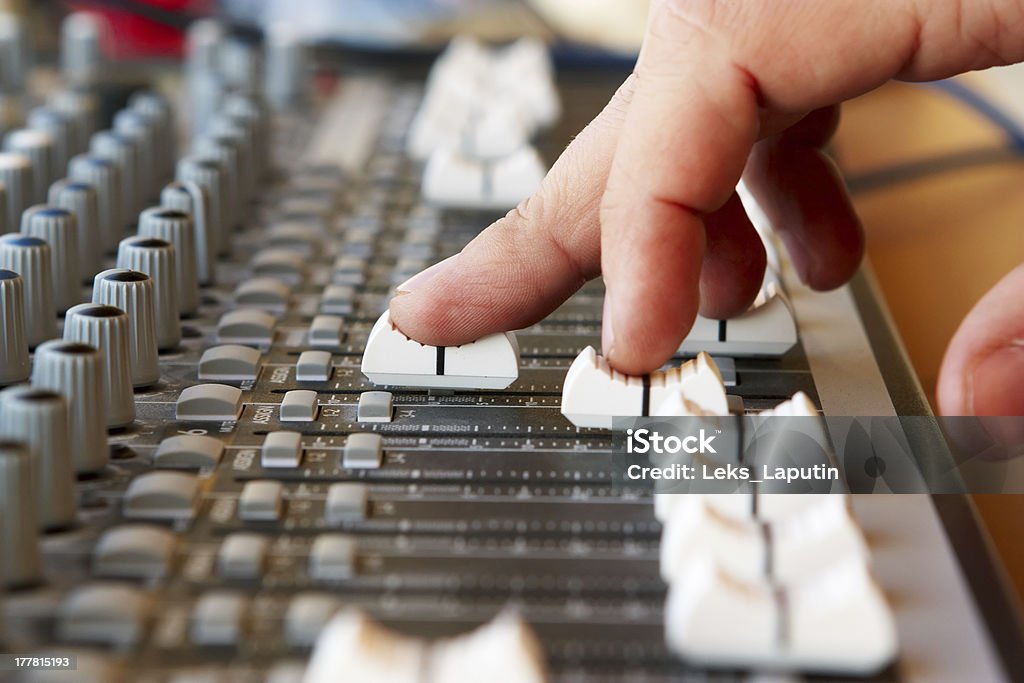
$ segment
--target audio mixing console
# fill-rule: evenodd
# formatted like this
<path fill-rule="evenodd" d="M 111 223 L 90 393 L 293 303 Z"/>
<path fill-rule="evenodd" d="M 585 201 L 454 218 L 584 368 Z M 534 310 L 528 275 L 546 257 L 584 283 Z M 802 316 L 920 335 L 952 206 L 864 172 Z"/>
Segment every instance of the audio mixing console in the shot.
<path fill-rule="evenodd" d="M 4 232 L 0 242 L 1 381 L 11 387 L 0 393 L 0 651 L 37 661 L 35 671 L 0 671 L 3 680 L 96 682 L 453 683 L 464 681 L 594 683 L 717 680 L 1020 680 L 1024 665 L 1016 617 L 964 496 L 836 495 L 783 510 L 764 502 L 754 518 L 731 503 L 680 496 L 656 500 L 649 490 L 622 486 L 609 429 L 612 415 L 744 412 L 885 416 L 928 410 L 865 274 L 835 293 L 810 293 L 795 279 L 780 255 L 755 308 L 735 321 L 700 320 L 673 363 L 684 368 L 642 380 L 612 374 L 592 348 L 600 347 L 601 285 L 591 282 L 542 323 L 454 349 L 422 346 L 395 330 L 384 312 L 395 285 L 461 247 L 540 181 L 543 162 L 592 116 L 620 74 L 567 72 L 555 87 L 542 52 L 528 42 L 492 52 L 460 41 L 427 79 L 399 64 L 328 66 L 333 86 L 309 93 L 306 52 L 285 34 L 271 34 L 263 48 L 238 42 L 209 21 L 192 27 L 187 65 L 112 107 L 124 85 L 96 58 L 97 27 L 77 14 L 63 27 L 63 78 L 6 98 L 25 110 L 0 153 Z M 490 94 L 450 81 L 461 68 L 505 75 L 500 107 L 460 114 L 458 103 Z M 4 19 L 3 54 L 23 54 L 17 19 Z M 943 456 L 934 435 L 908 435 L 921 460 Z M 811 509 L 826 537 L 786 522 Z M 39 657 L 71 657 L 73 670 L 41 666 Z M 24 69 L 5 75 L 8 90 L 21 86 Z M 775 556 L 774 573 L 761 574 L 767 556 Z"/>

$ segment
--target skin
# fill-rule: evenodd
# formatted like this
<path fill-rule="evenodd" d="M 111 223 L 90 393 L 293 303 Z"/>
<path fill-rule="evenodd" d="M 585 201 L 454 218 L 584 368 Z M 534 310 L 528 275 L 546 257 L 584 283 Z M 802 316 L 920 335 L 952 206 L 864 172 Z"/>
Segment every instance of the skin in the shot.
<path fill-rule="evenodd" d="M 644 43 L 635 70 L 599 116 L 584 129 L 557 161 L 536 194 L 484 231 L 459 254 L 404 282 L 390 306 L 392 319 L 403 332 L 422 343 L 455 346 L 494 332 L 525 327 L 545 317 L 587 280 L 603 274 L 607 290 L 603 320 L 603 353 L 613 367 L 628 374 L 645 374 L 666 362 L 689 330 L 698 311 L 715 318 L 740 314 L 752 301 L 762 280 L 766 254 L 733 189 L 742 177 L 777 229 L 802 280 L 820 291 L 840 286 L 852 276 L 863 254 L 863 233 L 837 169 L 821 150 L 837 127 L 839 103 L 895 79 L 919 81 L 945 78 L 961 72 L 1024 60 L 1024 1 L 1005 0 L 654 0 Z M 938 387 L 940 410 L 946 414 L 1024 414 L 1024 333 L 1024 266 L 1011 273 L 977 304 L 949 344 Z"/>

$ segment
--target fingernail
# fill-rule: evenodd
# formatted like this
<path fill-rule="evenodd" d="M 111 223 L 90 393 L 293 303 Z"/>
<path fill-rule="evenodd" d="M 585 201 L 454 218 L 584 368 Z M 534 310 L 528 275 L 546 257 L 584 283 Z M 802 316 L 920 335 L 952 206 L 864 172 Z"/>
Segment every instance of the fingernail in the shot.
<path fill-rule="evenodd" d="M 604 297 L 602 316 L 602 354 L 607 361 L 611 357 L 614 347 L 615 336 L 614 331 L 614 326 L 612 320 L 612 309 L 610 292 L 606 290 Z"/>
<path fill-rule="evenodd" d="M 454 260 L 459 254 L 455 254 L 425 269 L 414 275 L 404 282 L 396 287 L 396 295 L 408 294 L 421 287 L 437 276 L 450 268 Z"/>
<path fill-rule="evenodd" d="M 973 415 L 1005 415 L 1024 416 L 1024 341 L 1018 341 L 993 352 L 977 362 L 967 378 L 967 404 Z"/>

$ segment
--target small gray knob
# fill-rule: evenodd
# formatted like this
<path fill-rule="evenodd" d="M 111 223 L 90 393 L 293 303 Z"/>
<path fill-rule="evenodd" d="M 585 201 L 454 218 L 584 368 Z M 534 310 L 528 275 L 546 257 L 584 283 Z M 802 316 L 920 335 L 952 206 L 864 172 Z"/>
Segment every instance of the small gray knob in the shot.
<path fill-rule="evenodd" d="M 173 108 L 165 97 L 156 91 L 147 90 L 134 93 L 129 102 L 130 108 L 144 116 L 154 128 L 156 141 L 154 165 L 159 171 L 158 176 L 159 180 L 163 181 L 172 177 L 174 172 L 174 163 L 177 157 L 176 150 L 176 143 L 177 131 Z M 154 192 L 159 189 L 154 187 Z"/>
<path fill-rule="evenodd" d="M 75 130 L 73 121 L 65 114 L 51 107 L 40 106 L 33 109 L 28 114 L 26 123 L 29 128 L 44 131 L 52 137 L 54 142 L 53 175 L 57 177 L 63 174 L 72 155 L 75 141 Z"/>
<path fill-rule="evenodd" d="M 113 120 L 113 127 L 116 132 L 135 141 L 139 149 L 138 184 L 143 202 L 148 202 L 159 190 L 162 181 L 160 171 L 157 165 L 160 154 L 157 149 L 159 143 L 153 126 L 147 117 L 140 112 L 128 109 L 124 109 L 116 113 Z"/>
<path fill-rule="evenodd" d="M 72 452 L 72 461 L 76 473 L 89 473 L 103 470 L 109 459 L 109 449 L 106 438 L 107 410 L 104 398 L 103 370 L 104 362 L 99 350 L 85 343 L 55 339 L 40 345 L 35 353 L 31 382 L 34 387 L 53 390 L 64 396 L 68 408 L 71 443 L 76 445 Z"/>
<path fill-rule="evenodd" d="M 101 103 L 98 95 L 86 89 L 80 88 L 66 88 L 57 91 L 51 96 L 50 103 L 52 107 L 65 114 L 73 123 L 75 131 L 74 144 L 71 151 L 72 156 L 85 151 L 90 137 L 98 129 Z"/>
<path fill-rule="evenodd" d="M 114 250 L 123 231 L 124 222 L 121 218 L 121 182 L 119 169 L 116 163 L 108 159 L 89 154 L 82 154 L 72 158 L 69 164 L 69 175 L 72 179 L 89 183 L 95 188 L 97 195 L 98 218 L 100 227 L 102 252 L 106 253 Z"/>
<path fill-rule="evenodd" d="M 269 102 L 278 108 L 285 109 L 301 106 L 306 99 L 308 82 L 308 59 L 307 48 L 300 35 L 293 27 L 286 24 L 273 24 L 267 29 L 266 40 L 266 56 L 264 90 Z"/>
<path fill-rule="evenodd" d="M 164 351 L 176 349 L 181 340 L 181 328 L 179 319 L 178 293 L 175 250 L 171 242 L 151 237 L 138 236 L 126 238 L 120 243 L 117 260 L 117 268 L 137 271 L 149 275 L 152 281 L 155 328 L 158 349 Z"/>
<path fill-rule="evenodd" d="M 135 387 L 149 386 L 159 380 L 160 372 L 155 328 L 153 282 L 147 274 L 131 270 L 114 268 L 103 272 L 94 277 L 93 303 L 100 303 L 119 308 L 127 313 L 129 322 L 129 354 L 132 382 Z"/>
<path fill-rule="evenodd" d="M 85 343 L 99 350 L 103 358 L 102 380 L 104 397 L 107 408 L 106 427 L 120 427 L 131 423 L 135 417 L 135 408 L 131 376 L 129 348 L 130 324 L 126 313 L 118 308 L 102 304 L 79 304 L 67 312 L 64 330 L 64 340 Z"/>
<path fill-rule="evenodd" d="M 250 126 L 253 133 L 255 178 L 259 181 L 269 174 L 272 163 L 271 154 L 271 128 L 270 113 L 266 104 L 257 96 L 253 94 L 231 93 L 225 96 L 221 110 L 225 116 L 245 122 Z"/>
<path fill-rule="evenodd" d="M 215 238 L 212 233 L 211 213 L 207 194 L 198 183 L 191 182 L 174 182 L 167 185 L 160 194 L 162 207 L 186 214 L 191 218 L 193 226 L 196 259 L 195 266 L 199 283 L 205 285 L 214 284 L 216 271 Z"/>
<path fill-rule="evenodd" d="M 23 381 L 29 377 L 30 371 L 29 349 L 26 335 L 25 312 L 25 297 L 23 281 L 19 274 L 10 270 L 0 270 L 0 346 L 0 386 Z"/>
<path fill-rule="evenodd" d="M 30 195 L 32 203 L 40 203 L 45 201 L 45 195 L 50 183 L 55 179 L 55 165 L 56 145 L 53 137 L 45 131 L 28 128 L 12 131 L 7 134 L 4 140 L 4 147 L 6 151 L 22 154 L 30 160 L 32 171 L 32 188 Z"/>
<path fill-rule="evenodd" d="M 18 93 L 24 92 L 27 74 L 31 66 L 31 57 L 30 34 L 25 22 L 17 14 L 10 12 L 0 12 L 0 91 Z"/>
<path fill-rule="evenodd" d="M 140 166 L 143 162 L 141 147 L 138 141 L 110 130 L 96 132 L 91 138 L 89 151 L 93 155 L 113 161 L 117 166 L 121 182 L 120 191 L 121 203 L 120 210 L 122 219 L 130 225 L 133 217 L 142 208 L 144 192 L 140 186 Z"/>
<path fill-rule="evenodd" d="M 241 194 L 241 152 L 239 143 L 224 136 L 204 136 L 195 141 L 193 148 L 194 153 L 201 158 L 212 159 L 218 162 L 223 170 L 223 192 L 221 200 L 223 219 L 219 253 L 224 254 L 230 250 L 231 244 L 230 236 L 235 229 L 241 225 L 243 217 L 240 210 Z"/>
<path fill-rule="evenodd" d="M 28 385 L 19 385 L 0 392 L 0 437 L 25 443 L 33 456 L 33 474 L 37 519 L 42 529 L 59 529 L 69 526 L 75 519 L 76 505 L 67 404 L 63 395 L 52 390 L 35 388 Z"/>
<path fill-rule="evenodd" d="M 18 231 L 22 212 L 33 203 L 31 198 L 34 194 L 33 183 L 33 171 L 31 161 L 25 156 L 19 153 L 0 153 L 0 183 L 5 187 L 6 210 L 2 227 L 2 232 Z"/>
<path fill-rule="evenodd" d="M 0 554 L 0 577 L 7 588 L 26 587 L 37 583 L 43 579 L 43 568 L 38 539 L 38 526 L 32 481 L 32 456 L 27 445 L 18 441 L 4 440 L 0 442 L 0 546 L 5 551 Z"/>
<path fill-rule="evenodd" d="M 45 240 L 50 246 L 54 301 L 58 313 L 62 313 L 81 301 L 81 284 L 82 280 L 78 250 L 79 245 L 75 215 L 68 210 L 43 204 L 31 207 L 23 213 L 21 233 Z"/>
<path fill-rule="evenodd" d="M 0 268 L 12 271 L 20 274 L 24 284 L 25 300 L 25 326 L 29 347 L 33 348 L 45 341 L 57 337 L 56 322 L 56 311 L 53 293 L 52 252 L 50 245 L 40 238 L 15 233 L 0 236 Z"/>
<path fill-rule="evenodd" d="M 216 142 L 227 142 L 238 148 L 239 161 L 239 189 L 241 221 L 247 221 L 250 204 L 255 198 L 258 187 L 258 177 L 255 165 L 255 125 L 251 122 L 239 118 L 221 115 L 214 118 L 211 122 L 207 137 Z"/>
<path fill-rule="evenodd" d="M 161 207 L 153 207 L 142 211 L 139 220 L 139 236 L 161 240 L 173 245 L 178 307 L 180 316 L 192 316 L 197 312 L 199 305 L 199 291 L 196 270 L 196 248 L 194 227 L 190 214 L 180 210 Z"/>
<path fill-rule="evenodd" d="M 74 12 L 66 17 L 61 25 L 60 46 L 60 60 L 62 75 L 67 82 L 77 85 L 88 85 L 96 82 L 102 73 L 104 60 L 101 45 L 105 27 L 100 18 L 93 14 L 82 12 Z"/>
<path fill-rule="evenodd" d="M 258 48 L 238 40 L 229 38 L 221 43 L 219 54 L 219 72 L 222 78 L 229 88 L 244 91 L 253 91 L 260 87 L 261 56 Z"/>
<path fill-rule="evenodd" d="M 75 215 L 77 228 L 78 241 L 79 271 L 83 282 L 91 283 L 93 275 L 100 270 L 102 262 L 101 241 L 99 226 L 97 192 L 91 184 L 81 181 L 61 180 L 50 186 L 48 200 L 49 204 L 69 211 Z"/>
<path fill-rule="evenodd" d="M 214 159 L 189 156 L 178 161 L 176 173 L 176 180 L 183 183 L 193 182 L 203 188 L 209 208 L 208 243 L 212 249 L 211 254 L 215 255 L 222 252 L 229 241 L 230 212 L 225 202 L 226 173 L 221 163 Z"/>

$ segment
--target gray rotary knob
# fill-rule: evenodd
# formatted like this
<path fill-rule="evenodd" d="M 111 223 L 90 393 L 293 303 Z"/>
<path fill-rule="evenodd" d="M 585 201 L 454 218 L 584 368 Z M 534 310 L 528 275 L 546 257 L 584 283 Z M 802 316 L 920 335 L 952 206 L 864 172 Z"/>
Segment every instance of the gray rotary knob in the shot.
<path fill-rule="evenodd" d="M 19 15 L 11 12 L 0 12 L 0 91 L 4 92 L 17 93 L 23 92 L 25 88 L 26 78 L 31 65 L 30 31 L 25 22 Z"/>
<path fill-rule="evenodd" d="M 0 445 L 0 543 L 5 551 L 0 554 L 0 577 L 7 588 L 16 588 L 34 585 L 42 580 L 42 560 L 39 547 L 37 518 L 32 481 L 32 456 L 27 445 L 19 441 L 1 440 Z"/>
<path fill-rule="evenodd" d="M 97 82 L 102 74 L 104 59 L 101 47 L 105 27 L 101 19 L 92 13 L 74 12 L 66 17 L 61 25 L 60 40 L 60 61 L 62 74 L 66 82 L 78 85 L 89 85 Z"/>
<path fill-rule="evenodd" d="M 241 219 L 244 223 L 248 216 L 250 203 L 254 200 L 258 186 L 258 177 L 255 165 L 255 125 L 251 122 L 238 118 L 219 114 L 212 120 L 206 137 L 214 141 L 228 144 L 237 148 L 239 160 L 239 179 L 238 183 L 242 212 Z"/>
<path fill-rule="evenodd" d="M 33 456 L 33 475 L 37 518 L 40 528 L 49 530 L 64 528 L 72 524 L 75 518 L 76 507 L 67 404 L 63 395 L 52 390 L 35 388 L 28 385 L 19 385 L 0 392 L 0 438 L 25 442 Z"/>
<path fill-rule="evenodd" d="M 207 239 L 213 250 L 212 255 L 223 253 L 230 240 L 230 212 L 225 202 L 226 173 L 219 161 L 210 158 L 190 156 L 179 160 L 176 169 L 176 180 L 183 183 L 194 182 L 204 190 L 208 207 Z"/>
<path fill-rule="evenodd" d="M 50 106 L 65 114 L 73 123 L 75 131 L 75 141 L 71 152 L 72 156 L 85 151 L 90 137 L 99 127 L 101 103 L 98 94 L 84 88 L 69 87 L 57 91 L 50 97 Z"/>
<path fill-rule="evenodd" d="M 73 121 L 65 114 L 51 107 L 42 106 L 32 109 L 27 116 L 26 123 L 29 128 L 43 131 L 51 136 L 54 142 L 53 175 L 57 177 L 63 174 L 68 162 L 73 154 L 75 139 L 75 130 Z"/>
<path fill-rule="evenodd" d="M 172 178 L 174 171 L 174 163 L 177 157 L 176 146 L 177 128 L 175 122 L 173 107 L 163 95 L 155 91 L 147 90 L 134 93 L 129 102 L 130 108 L 144 116 L 150 123 L 153 128 L 156 141 L 154 152 L 156 156 L 152 163 L 159 170 L 158 177 L 160 181 Z"/>
<path fill-rule="evenodd" d="M 147 274 L 136 271 L 116 268 L 101 272 L 94 278 L 93 303 L 101 303 L 119 308 L 127 313 L 129 322 L 129 358 L 133 386 L 142 387 L 154 384 L 160 378 L 160 370 L 155 328 L 153 282 Z"/>
<path fill-rule="evenodd" d="M 101 238 L 101 248 L 104 253 L 113 251 L 119 241 L 125 224 L 121 216 L 121 182 L 119 169 L 116 163 L 108 159 L 89 154 L 83 154 L 71 158 L 68 171 L 71 179 L 89 183 L 95 188 L 97 195 L 98 216 Z"/>
<path fill-rule="evenodd" d="M 211 215 L 207 194 L 198 183 L 190 182 L 175 182 L 166 185 L 161 194 L 161 204 L 163 208 L 174 210 L 185 214 L 191 219 L 193 228 L 196 260 L 195 265 L 196 273 L 199 283 L 205 285 L 214 284 L 216 275 L 215 238 L 211 231 Z"/>
<path fill-rule="evenodd" d="M 158 349 L 164 351 L 176 349 L 181 340 L 181 334 L 176 265 L 176 252 L 171 242 L 151 237 L 137 236 L 124 239 L 119 246 L 117 261 L 117 268 L 137 271 L 149 275 L 152 281 L 155 328 Z"/>
<path fill-rule="evenodd" d="M 221 43 L 219 54 L 219 74 L 229 88 L 246 92 L 256 90 L 260 87 L 261 63 L 261 54 L 257 47 L 235 39 L 229 38 Z"/>
<path fill-rule="evenodd" d="M 161 207 L 153 207 L 142 211 L 139 220 L 139 236 L 161 240 L 173 245 L 178 307 L 180 316 L 191 316 L 197 313 L 199 305 L 199 290 L 196 269 L 196 247 L 194 227 L 190 214 L 180 210 Z"/>
<path fill-rule="evenodd" d="M 113 129 L 121 135 L 134 140 L 140 149 L 140 159 L 138 184 L 141 189 L 143 201 L 148 202 L 158 192 L 162 182 L 160 170 L 156 165 L 159 154 L 157 149 L 158 141 L 153 125 L 146 116 L 137 111 L 129 109 L 121 109 L 113 118 Z"/>
<path fill-rule="evenodd" d="M 50 186 L 48 201 L 50 205 L 68 210 L 75 215 L 78 239 L 79 271 L 83 282 L 91 283 L 93 275 L 101 269 L 102 260 L 101 241 L 99 226 L 97 192 L 91 184 L 79 181 L 61 180 Z"/>
<path fill-rule="evenodd" d="M 285 109 L 301 106 L 305 100 L 307 92 L 309 63 L 307 49 L 300 35 L 293 27 L 286 24 L 272 24 L 267 30 L 265 50 L 266 54 L 264 90 L 269 102 L 278 108 Z"/>
<path fill-rule="evenodd" d="M 221 110 L 225 116 L 248 124 L 253 132 L 253 136 L 255 177 L 260 181 L 268 175 L 272 164 L 270 148 L 271 130 L 270 113 L 266 104 L 257 96 L 253 94 L 231 93 L 225 96 Z"/>
<path fill-rule="evenodd" d="M 102 385 L 106 407 L 106 427 L 119 427 L 129 424 L 135 419 L 135 410 L 131 374 L 129 350 L 130 325 L 127 314 L 119 308 L 102 304 L 81 304 L 69 310 L 65 320 L 64 340 L 87 344 L 99 350 L 103 359 Z"/>
<path fill-rule="evenodd" d="M 202 19 L 191 24 L 187 32 L 186 45 L 186 75 L 188 98 L 191 104 L 191 116 L 192 130 L 202 132 L 205 128 L 206 122 L 217 110 L 224 88 L 219 73 L 220 53 L 225 33 L 221 25 L 213 19 Z"/>
<path fill-rule="evenodd" d="M 10 232 L 19 230 L 21 213 L 33 203 L 32 198 L 34 196 L 33 173 L 31 162 L 27 157 L 19 153 L 0 153 L 0 184 L 4 185 L 6 205 L 6 210 L 3 224 L 0 228 L 1 232 Z"/>
<path fill-rule="evenodd" d="M 23 381 L 29 377 L 30 370 L 29 349 L 26 333 L 25 314 L 25 295 L 22 277 L 12 270 L 0 270 L 0 346 L 0 386 Z"/>
<path fill-rule="evenodd" d="M 138 141 L 110 130 L 96 132 L 90 139 L 90 154 L 113 161 L 117 165 L 121 182 L 120 189 L 121 204 L 120 208 L 122 219 L 131 224 L 131 218 L 142 209 L 144 192 L 140 186 L 140 165 L 149 161 L 142 159 L 141 146 Z"/>
<path fill-rule="evenodd" d="M 241 179 L 242 172 L 240 143 L 225 136 L 204 135 L 194 142 L 193 151 L 199 158 L 216 160 L 223 171 L 223 192 L 221 200 L 223 220 L 219 253 L 223 254 L 230 250 L 231 244 L 230 238 L 234 230 L 242 224 L 244 217 L 241 207 L 243 201 L 242 194 Z"/>
<path fill-rule="evenodd" d="M 78 250 L 79 245 L 75 215 L 68 210 L 43 204 L 31 207 L 24 212 L 22 219 L 21 233 L 42 239 L 50 245 L 54 303 L 59 314 L 81 301 L 81 284 L 82 280 Z"/>
<path fill-rule="evenodd" d="M 109 460 L 109 448 L 107 443 L 105 426 L 107 421 L 103 379 L 103 358 L 99 350 L 88 344 L 73 341 L 51 340 L 39 346 L 35 353 L 31 382 L 34 387 L 53 390 L 63 395 L 67 403 L 71 443 L 76 446 L 72 451 L 72 461 L 76 473 L 92 473 L 103 469 Z"/>
<path fill-rule="evenodd" d="M 32 188 L 30 194 L 31 201 L 36 204 L 45 201 L 45 195 L 50 183 L 55 179 L 55 165 L 56 145 L 53 137 L 45 131 L 27 128 L 9 132 L 4 138 L 4 147 L 6 151 L 21 154 L 29 159 L 32 169 Z"/>
<path fill-rule="evenodd" d="M 31 349 L 43 342 L 56 336 L 56 311 L 53 293 L 52 260 L 52 251 L 48 242 L 36 237 L 14 233 L 0 236 L 0 268 L 18 273 L 21 277 L 24 285 L 25 301 L 25 322 L 26 336 Z"/>

